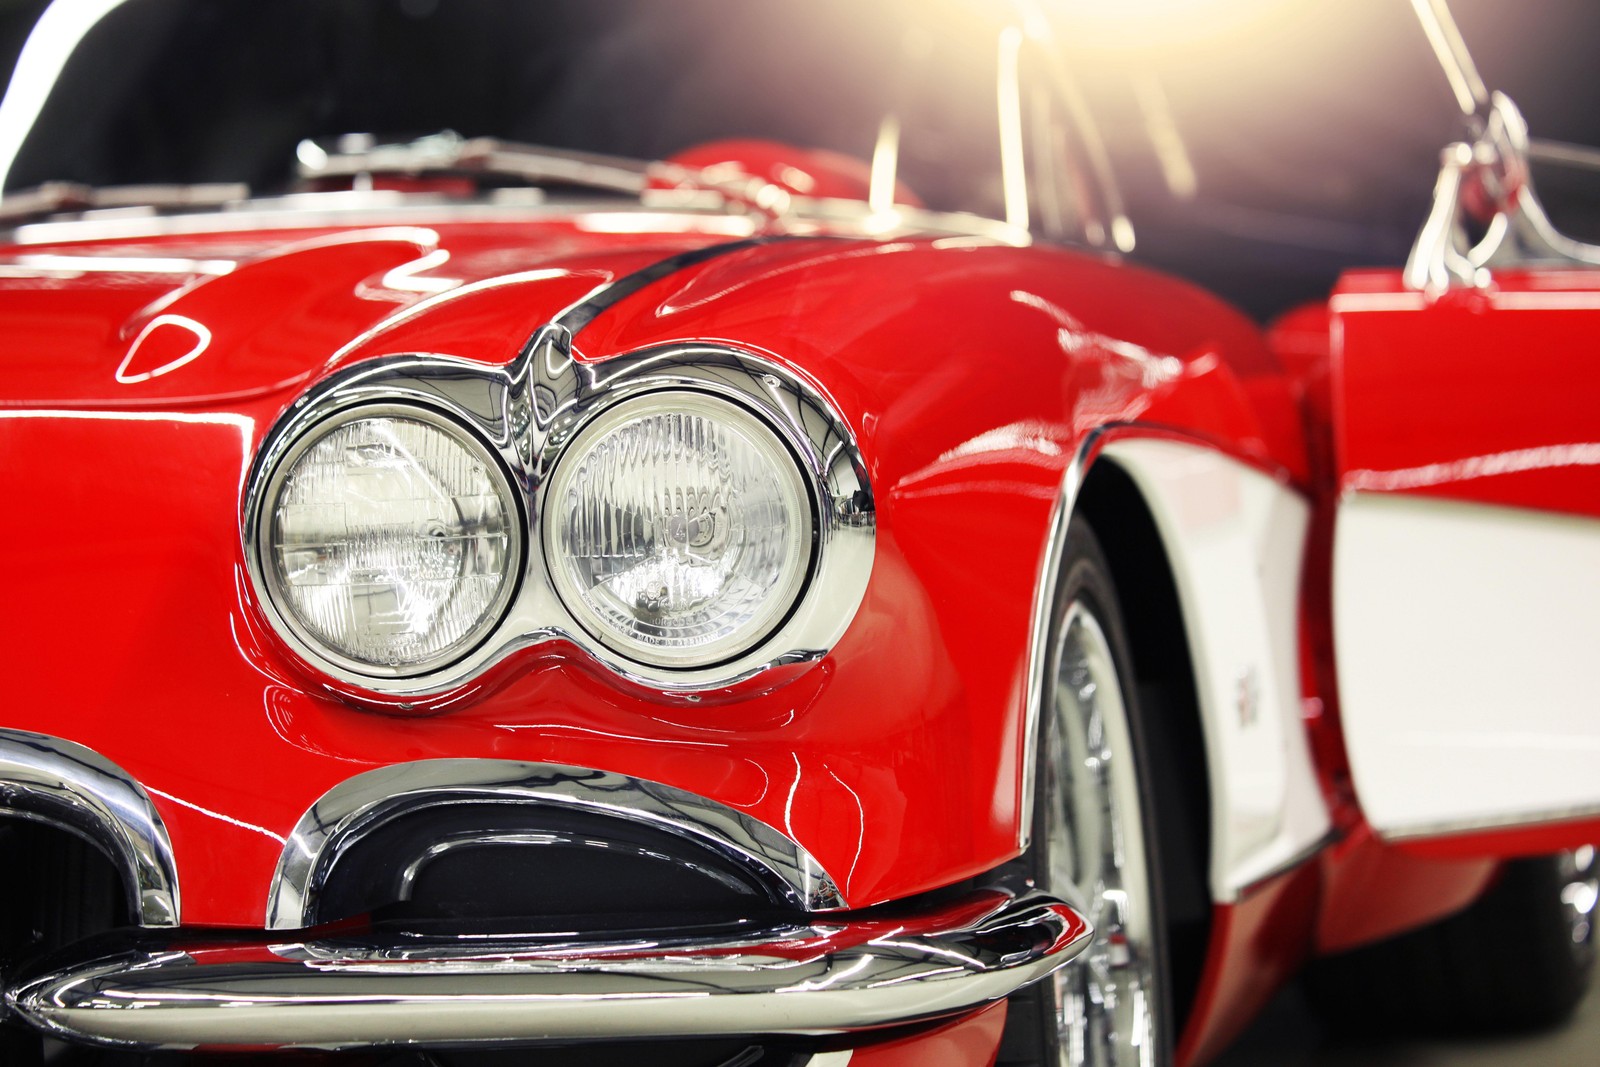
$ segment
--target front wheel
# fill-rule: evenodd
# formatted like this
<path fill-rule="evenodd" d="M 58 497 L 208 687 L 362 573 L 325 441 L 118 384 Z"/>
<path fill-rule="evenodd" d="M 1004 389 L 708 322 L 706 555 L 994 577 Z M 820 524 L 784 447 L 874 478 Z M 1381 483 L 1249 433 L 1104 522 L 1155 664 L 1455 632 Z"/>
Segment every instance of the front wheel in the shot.
<path fill-rule="evenodd" d="M 1093 942 L 1073 963 L 1014 999 L 999 1063 L 1154 1067 L 1168 1062 L 1171 1036 L 1164 989 L 1165 963 L 1160 934 L 1163 927 L 1149 802 L 1126 638 L 1108 567 L 1090 528 L 1079 518 L 1072 522 L 1052 620 L 1041 715 L 1032 847 L 1024 861 L 1035 884 L 1080 910 L 1094 926 Z"/>

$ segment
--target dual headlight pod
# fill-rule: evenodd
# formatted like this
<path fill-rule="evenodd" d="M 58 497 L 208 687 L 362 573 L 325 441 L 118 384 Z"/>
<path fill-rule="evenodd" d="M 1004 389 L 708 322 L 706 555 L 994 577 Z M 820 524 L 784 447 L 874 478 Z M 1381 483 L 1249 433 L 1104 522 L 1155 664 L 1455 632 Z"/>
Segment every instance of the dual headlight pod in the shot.
<path fill-rule="evenodd" d="M 272 620 L 298 650 L 323 670 L 361 687 L 398 693 L 447 688 L 484 666 L 498 648 L 567 632 L 623 673 L 678 689 L 722 684 L 767 664 L 746 661 L 800 615 L 769 662 L 825 651 L 854 613 L 871 560 L 870 495 L 850 443 L 830 409 L 827 440 L 797 441 L 794 426 L 733 391 L 696 389 L 680 375 L 655 387 L 647 374 L 618 392 L 575 389 L 561 429 L 518 448 L 515 412 L 519 385 L 502 378 L 462 391 L 459 376 L 420 374 L 415 366 L 392 390 L 369 375 L 355 403 L 346 389 L 321 417 L 292 420 L 265 452 L 254 479 L 246 530 L 253 573 Z M 834 560 L 827 582 L 855 599 L 797 610 L 830 551 L 849 558 Z M 749 379 L 763 383 L 770 403 L 776 378 L 764 368 Z M 815 393 L 796 387 L 791 395 L 820 406 Z M 828 446 L 834 470 L 816 463 Z"/>

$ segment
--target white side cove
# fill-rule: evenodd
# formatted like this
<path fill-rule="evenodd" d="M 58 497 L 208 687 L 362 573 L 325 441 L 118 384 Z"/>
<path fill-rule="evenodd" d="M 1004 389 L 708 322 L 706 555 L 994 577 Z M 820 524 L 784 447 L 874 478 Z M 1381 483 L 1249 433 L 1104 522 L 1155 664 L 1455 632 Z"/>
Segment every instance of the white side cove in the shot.
<path fill-rule="evenodd" d="M 1600 811 L 1600 521 L 1513 508 L 1359 492 L 1342 500 L 1337 519 L 1334 570 L 1335 636 L 1344 731 L 1359 799 L 1372 826 L 1383 836 L 1395 837 L 1512 825 Z"/>
<path fill-rule="evenodd" d="M 1250 885 L 1289 866 L 1312 850 L 1328 833 L 1331 821 L 1314 772 L 1303 722 L 1298 648 L 1300 583 L 1309 509 L 1306 500 L 1274 479 L 1208 448 L 1162 440 L 1119 440 L 1107 445 L 1101 455 L 1129 473 L 1150 507 L 1173 569 L 1194 666 L 1212 790 L 1211 888 L 1216 902 L 1232 902 Z"/>

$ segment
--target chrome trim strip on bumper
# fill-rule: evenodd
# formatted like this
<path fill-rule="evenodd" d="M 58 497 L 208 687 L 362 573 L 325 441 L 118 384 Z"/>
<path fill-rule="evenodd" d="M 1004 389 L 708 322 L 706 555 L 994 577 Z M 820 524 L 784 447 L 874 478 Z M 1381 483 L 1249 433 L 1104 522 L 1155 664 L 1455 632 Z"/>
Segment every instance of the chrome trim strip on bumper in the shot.
<path fill-rule="evenodd" d="M 615 773 L 567 765 L 484 759 L 435 759 L 395 765 L 360 774 L 332 788 L 306 812 L 285 844 L 267 903 L 267 928 L 274 930 L 300 929 L 318 924 L 317 903 L 330 872 L 342 853 L 380 825 L 433 805 L 459 803 L 514 803 L 569 806 L 663 830 L 713 849 L 756 877 L 771 890 L 775 903 L 809 912 L 840 910 L 848 906 L 833 878 L 803 847 L 772 827 L 744 813 L 676 787 Z"/>
<path fill-rule="evenodd" d="M 64 828 L 92 842 L 118 864 L 128 889 L 131 916 L 143 927 L 169 927 L 179 925 L 180 902 L 176 867 L 168 833 L 148 794 L 128 773 L 83 745 L 39 733 L 0 728 L 0 815 L 7 814 Z"/>
<path fill-rule="evenodd" d="M 306 941 L 190 942 L 144 934 L 102 954 L 48 966 L 6 992 L 7 1006 L 39 1028 L 62 1037 L 105 1043 L 169 1048 L 257 1046 L 335 1048 L 406 1044 L 744 1035 L 796 1035 L 850 1032 L 948 1015 L 997 1000 L 1067 963 L 1089 942 L 1087 921 L 1060 901 L 1035 892 L 988 889 L 914 912 L 884 908 L 837 916 L 813 915 L 750 934 L 670 940 L 652 937 L 596 943 L 533 936 L 448 938 L 390 935 L 387 940 L 330 936 Z"/>

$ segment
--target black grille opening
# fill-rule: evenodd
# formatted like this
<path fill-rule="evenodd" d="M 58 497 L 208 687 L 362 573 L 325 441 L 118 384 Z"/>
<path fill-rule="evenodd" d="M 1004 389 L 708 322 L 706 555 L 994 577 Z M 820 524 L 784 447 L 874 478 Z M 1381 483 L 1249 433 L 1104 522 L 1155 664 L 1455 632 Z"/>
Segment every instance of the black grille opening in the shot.
<path fill-rule="evenodd" d="M 314 922 L 323 923 L 364 915 L 379 923 L 427 929 L 442 923 L 465 923 L 480 931 L 597 933 L 705 926 L 794 914 L 753 873 L 713 848 L 666 830 L 589 811 L 526 803 L 462 803 L 437 805 L 396 818 L 368 832 L 338 856 L 315 904 Z"/>
<path fill-rule="evenodd" d="M 82 939 L 131 924 L 129 893 L 117 866 L 96 846 L 72 832 L 52 825 L 13 817 L 0 817 L 0 942 L 0 989 L 9 984 L 9 977 L 25 962 Z M 0 1063 L 21 1067 L 40 1062 L 44 1051 L 39 1034 L 0 1009 Z"/>
<path fill-rule="evenodd" d="M 49 824 L 0 817 L 0 867 L 7 875 L 0 879 L 0 973 L 8 973 L 17 961 L 48 952 L 86 937 L 131 924 L 128 893 L 118 868 L 101 850 L 76 834 Z"/>

